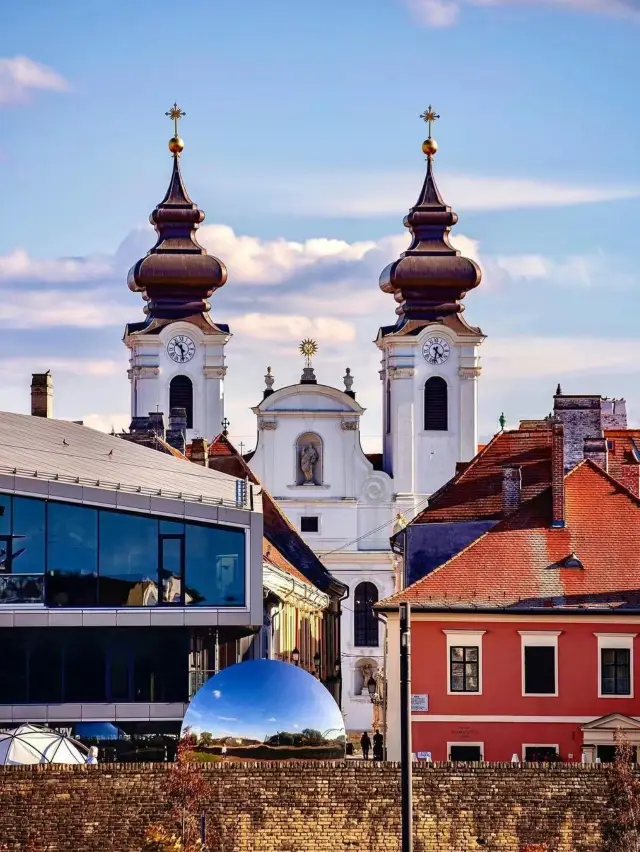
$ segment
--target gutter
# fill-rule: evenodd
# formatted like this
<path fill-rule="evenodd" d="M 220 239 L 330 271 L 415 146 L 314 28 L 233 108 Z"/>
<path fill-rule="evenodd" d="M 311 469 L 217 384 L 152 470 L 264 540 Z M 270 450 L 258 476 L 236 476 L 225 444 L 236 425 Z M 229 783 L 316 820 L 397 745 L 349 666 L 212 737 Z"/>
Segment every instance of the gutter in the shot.
<path fill-rule="evenodd" d="M 470 615 L 475 614 L 548 615 L 576 616 L 595 615 L 607 616 L 636 615 L 640 616 L 640 608 L 621 608 L 603 610 L 599 609 L 564 609 L 556 607 L 532 608 L 495 608 L 477 607 L 473 608 L 465 607 L 430 607 L 422 606 L 412 603 L 412 613 L 419 612 L 439 614 L 445 614 L 449 613 Z M 399 612 L 399 605 L 376 606 L 377 613 L 394 613 Z"/>

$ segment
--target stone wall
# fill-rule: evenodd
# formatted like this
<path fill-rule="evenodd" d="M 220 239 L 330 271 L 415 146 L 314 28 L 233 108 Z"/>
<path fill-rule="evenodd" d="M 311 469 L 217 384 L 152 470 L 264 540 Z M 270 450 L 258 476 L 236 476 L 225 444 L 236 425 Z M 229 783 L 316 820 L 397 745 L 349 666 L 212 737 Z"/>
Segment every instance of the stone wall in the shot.
<path fill-rule="evenodd" d="M 339 852 L 346 849 L 373 852 L 394 852 L 399 849 L 400 770 L 397 764 L 346 763 L 279 763 L 208 765 L 203 770 L 209 784 L 206 799 L 211 852 Z M 609 768 L 600 766 L 549 766 L 488 764 L 480 766 L 416 765 L 414 775 L 415 852 L 467 852 L 482 849 L 504 852 L 600 852 L 601 830 L 609 816 Z M 7 768 L 0 772 L 0 848 L 29 852 L 139 852 L 145 826 L 161 820 L 169 826 L 166 782 L 173 765 L 137 765 L 120 766 Z"/>

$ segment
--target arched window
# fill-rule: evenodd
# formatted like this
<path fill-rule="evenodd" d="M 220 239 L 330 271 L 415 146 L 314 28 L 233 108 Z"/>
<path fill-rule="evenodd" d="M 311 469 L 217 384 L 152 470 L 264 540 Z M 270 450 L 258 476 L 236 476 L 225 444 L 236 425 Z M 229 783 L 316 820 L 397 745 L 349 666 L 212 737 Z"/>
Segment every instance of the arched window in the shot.
<path fill-rule="evenodd" d="M 428 431 L 446 431 L 448 428 L 448 390 L 446 381 L 440 377 L 432 377 L 425 383 L 424 394 L 424 429 Z"/>
<path fill-rule="evenodd" d="M 377 647 L 379 643 L 378 630 L 378 623 L 373 610 L 373 606 L 378 600 L 378 592 L 376 586 L 369 582 L 362 582 L 355 588 L 354 603 L 354 645 L 360 647 Z"/>
<path fill-rule="evenodd" d="M 178 375 L 173 378 L 170 383 L 170 395 L 169 406 L 170 410 L 177 407 L 186 409 L 187 427 L 189 429 L 193 428 L 193 388 L 191 380 L 186 376 Z"/>

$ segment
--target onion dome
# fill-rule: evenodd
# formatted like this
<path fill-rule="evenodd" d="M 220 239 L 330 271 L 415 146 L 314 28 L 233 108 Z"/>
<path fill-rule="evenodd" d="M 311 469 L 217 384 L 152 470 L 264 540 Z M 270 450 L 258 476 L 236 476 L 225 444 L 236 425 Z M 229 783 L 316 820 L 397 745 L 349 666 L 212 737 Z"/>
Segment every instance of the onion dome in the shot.
<path fill-rule="evenodd" d="M 433 161 L 438 145 L 431 136 L 431 125 L 438 117 L 430 106 L 421 117 L 429 123 L 429 135 L 421 147 L 427 158 L 427 174 L 418 200 L 404 219 L 404 225 L 411 231 L 412 241 L 409 247 L 400 257 L 385 268 L 380 277 L 380 287 L 385 292 L 393 294 L 398 306 L 396 310 L 401 323 L 411 320 L 433 321 L 463 312 L 464 306 L 461 301 L 468 291 L 479 285 L 482 272 L 475 262 L 462 256 L 449 242 L 449 232 L 459 218 L 442 199 L 436 184 L 433 172 Z"/>
<path fill-rule="evenodd" d="M 176 104 L 168 114 L 174 121 L 174 135 L 169 142 L 169 149 L 173 156 L 173 166 L 169 186 L 164 198 L 149 216 L 158 236 L 155 246 L 131 268 L 128 274 L 128 286 L 130 290 L 142 293 L 147 303 L 145 311 L 150 317 L 177 319 L 209 311 L 210 307 L 208 300 L 216 290 L 226 284 L 227 272 L 224 264 L 197 243 L 195 232 L 206 215 L 189 198 L 180 172 L 179 159 L 185 144 L 177 132 L 177 122 L 184 114 Z"/>

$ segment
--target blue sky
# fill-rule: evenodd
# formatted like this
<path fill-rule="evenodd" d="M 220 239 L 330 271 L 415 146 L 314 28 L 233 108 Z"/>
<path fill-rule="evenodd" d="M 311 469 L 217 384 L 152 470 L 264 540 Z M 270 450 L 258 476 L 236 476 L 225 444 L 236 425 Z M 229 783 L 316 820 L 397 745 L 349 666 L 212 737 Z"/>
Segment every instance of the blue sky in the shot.
<path fill-rule="evenodd" d="M 316 370 L 321 381 L 338 385 L 348 363 L 355 375 L 359 401 L 368 408 L 362 431 L 365 447 L 376 448 L 380 416 L 375 330 L 394 319 L 392 298 L 378 291 L 378 272 L 406 245 L 401 218 L 417 196 L 425 165 L 419 148 L 426 129 L 417 116 L 431 101 L 442 116 L 433 131 L 440 145 L 436 166 L 440 189 L 459 215 L 459 246 L 481 260 L 485 281 L 467 300 L 466 319 L 484 329 L 480 432 L 490 435 L 503 409 L 510 421 L 547 414 L 557 381 L 568 391 L 627 396 L 633 422 L 640 422 L 637 366 L 640 350 L 635 320 L 639 303 L 635 245 L 640 207 L 636 82 L 640 77 L 640 1 L 627 0 L 329 0 L 316 4 L 284 0 L 185 0 L 180 6 L 160 0 L 87 4 L 34 1 L 5 8 L 0 39 L 0 173 L 3 191 L 0 237 L 0 389 L 5 409 L 27 410 L 29 373 L 51 367 L 56 389 L 56 414 L 106 428 L 128 420 L 127 358 L 121 339 L 124 322 L 142 319 L 141 300 L 126 290 L 126 268 L 154 243 L 145 220 L 166 189 L 171 162 L 165 145 L 172 128 L 164 113 L 176 98 L 186 112 L 181 131 L 187 144 L 181 165 L 190 194 L 208 214 L 201 241 L 227 263 L 230 282 L 214 296 L 213 318 L 230 323 L 235 334 L 228 347 L 227 398 L 232 437 L 250 443 L 255 431 L 249 407 L 260 398 L 266 364 L 273 366 L 277 386 L 298 380 L 296 347 L 302 336 L 312 335 L 321 345 Z"/>

